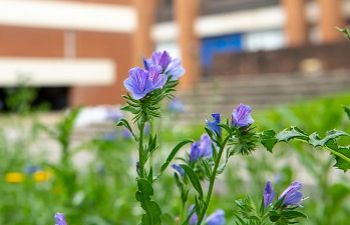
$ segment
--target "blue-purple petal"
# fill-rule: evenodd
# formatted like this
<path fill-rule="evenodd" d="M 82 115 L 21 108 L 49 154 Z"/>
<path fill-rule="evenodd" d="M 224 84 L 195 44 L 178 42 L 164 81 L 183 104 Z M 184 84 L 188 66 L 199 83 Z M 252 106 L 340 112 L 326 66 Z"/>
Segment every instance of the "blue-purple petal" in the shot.
<path fill-rule="evenodd" d="M 172 58 L 167 51 L 157 51 L 152 54 L 151 58 L 147 59 L 144 59 L 144 65 L 146 69 L 147 70 L 148 70 L 153 66 L 158 66 L 162 69 L 158 72 L 165 74 L 167 77 L 171 76 L 172 80 L 176 80 L 180 78 L 184 73 L 185 71 L 181 64 L 181 60 L 177 58 Z"/>
<path fill-rule="evenodd" d="M 67 223 L 65 217 L 63 213 L 56 213 L 54 217 L 55 219 L 55 225 L 67 225 Z"/>
<path fill-rule="evenodd" d="M 212 120 L 207 120 L 206 123 L 209 128 L 209 129 L 213 131 L 219 135 L 221 135 L 221 127 L 219 125 L 221 121 L 221 120 L 220 116 L 221 117 L 219 113 L 214 113 L 210 116 L 212 116 Z"/>
<path fill-rule="evenodd" d="M 183 177 L 185 175 L 185 171 L 184 170 L 180 165 L 176 164 L 172 164 L 172 168 L 176 171 Z"/>
<path fill-rule="evenodd" d="M 144 97 L 149 93 L 156 89 L 162 88 L 165 84 L 167 79 L 166 75 L 162 74 L 159 73 L 158 70 L 157 66 L 151 66 L 149 70 L 145 70 L 141 68 L 137 67 L 134 68 L 129 71 L 129 77 L 124 81 L 124 85 L 134 99 L 138 100 L 143 98 Z"/>
<path fill-rule="evenodd" d="M 190 154 L 190 162 L 194 162 L 198 160 L 199 158 L 210 157 L 212 156 L 212 143 L 210 138 L 208 134 L 204 134 L 200 137 L 202 138 L 198 141 L 193 143 L 191 147 Z"/>
<path fill-rule="evenodd" d="M 300 191 L 302 187 L 302 185 L 300 182 L 296 181 L 294 181 L 281 195 L 278 200 L 283 199 L 283 204 L 287 206 L 290 205 L 299 205 L 301 202 L 303 198 L 303 194 Z"/>
<path fill-rule="evenodd" d="M 225 214 L 223 210 L 218 210 L 212 214 L 208 217 L 207 217 L 205 221 L 206 225 L 225 225 L 226 221 L 225 218 Z"/>
<path fill-rule="evenodd" d="M 276 194 L 273 189 L 272 185 L 270 181 L 269 180 L 266 184 L 263 197 L 264 203 L 264 207 L 267 208 L 272 202 Z"/>
<path fill-rule="evenodd" d="M 254 120 L 251 115 L 252 110 L 250 106 L 242 104 L 239 104 L 237 108 L 235 109 L 234 110 L 232 114 L 232 125 L 239 127 L 245 127 L 251 125 L 254 121 Z"/>

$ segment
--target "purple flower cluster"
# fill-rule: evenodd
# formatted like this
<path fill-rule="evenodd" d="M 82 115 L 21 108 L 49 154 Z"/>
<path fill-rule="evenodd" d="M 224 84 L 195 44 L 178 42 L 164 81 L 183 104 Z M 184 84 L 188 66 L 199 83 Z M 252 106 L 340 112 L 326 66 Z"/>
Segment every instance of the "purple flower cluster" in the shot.
<path fill-rule="evenodd" d="M 287 188 L 286 188 L 284 192 L 280 195 L 278 199 L 280 201 L 281 199 L 283 207 L 284 206 L 290 206 L 288 205 L 295 206 L 300 205 L 303 199 L 303 195 L 301 192 L 302 185 L 299 181 L 295 181 Z M 276 194 L 273 189 L 271 182 L 268 181 L 266 184 L 263 197 L 264 205 L 266 209 L 272 202 L 273 201 Z"/>
<path fill-rule="evenodd" d="M 166 75 L 171 77 L 174 81 L 178 79 L 185 73 L 185 69 L 182 67 L 180 59 L 176 58 L 172 58 L 167 51 L 157 51 L 152 54 L 151 58 L 147 59 L 144 59 L 144 65 L 147 70 L 151 68 L 156 68 L 158 72 Z"/>
<path fill-rule="evenodd" d="M 250 106 L 242 104 L 239 104 L 233 111 L 231 117 L 232 117 L 231 124 L 233 126 L 241 128 L 242 127 L 247 127 L 251 125 L 254 121 L 254 120 L 251 115 L 252 110 Z M 212 115 L 211 113 L 212 119 L 213 120 L 206 120 L 206 123 L 207 127 L 218 135 L 221 135 L 221 127 L 219 126 L 221 122 L 221 115 L 218 113 L 213 113 Z"/>
<path fill-rule="evenodd" d="M 199 141 L 193 143 L 191 147 L 190 154 L 190 162 L 194 162 L 198 160 L 199 158 L 210 157 L 212 156 L 212 151 L 213 151 L 212 147 L 212 143 L 210 138 L 208 134 L 203 134 L 200 139 Z"/>
<path fill-rule="evenodd" d="M 67 224 L 64 214 L 60 213 L 56 213 L 54 217 L 55 219 L 55 225 L 67 225 Z"/>
<path fill-rule="evenodd" d="M 205 219 L 205 224 L 208 225 L 225 225 L 226 221 L 225 218 L 225 214 L 223 210 L 219 209 Z M 189 225 L 197 225 L 198 221 L 198 217 L 196 213 L 193 213 L 189 221 Z M 191 214 L 194 209 L 194 206 L 190 207 L 190 212 Z"/>
<path fill-rule="evenodd" d="M 170 75 L 173 80 L 177 79 L 184 74 L 184 70 L 179 59 L 175 58 L 171 58 L 169 54 L 165 51 L 163 52 L 153 52 L 151 59 L 145 59 L 144 62 L 145 69 L 138 67 L 132 68 L 129 72 L 129 77 L 124 81 L 124 85 L 134 99 L 138 100 L 143 98 L 149 93 L 157 89 L 161 89 L 167 81 Z"/>

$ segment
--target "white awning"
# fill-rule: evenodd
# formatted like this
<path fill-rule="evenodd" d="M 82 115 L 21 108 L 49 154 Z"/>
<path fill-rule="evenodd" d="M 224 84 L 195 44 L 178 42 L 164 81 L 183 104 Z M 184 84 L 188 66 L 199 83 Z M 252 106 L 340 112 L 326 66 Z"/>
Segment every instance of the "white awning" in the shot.
<path fill-rule="evenodd" d="M 84 30 L 108 32 L 113 32 L 132 33 L 136 28 L 136 12 L 134 8 L 128 6 L 99 4 L 91 3 L 85 3 L 60 1 L 26 0 L 0 0 L 0 25 L 33 27 L 59 29 Z"/>
<path fill-rule="evenodd" d="M 23 80 L 25 80 L 27 85 L 34 86 L 72 86 L 95 85 L 112 85 L 116 80 L 116 66 L 114 62 L 110 60 L 98 59 L 57 59 L 39 58 L 35 59 L 31 58 L 0 58 L 0 87 L 9 86 L 14 86 Z"/>

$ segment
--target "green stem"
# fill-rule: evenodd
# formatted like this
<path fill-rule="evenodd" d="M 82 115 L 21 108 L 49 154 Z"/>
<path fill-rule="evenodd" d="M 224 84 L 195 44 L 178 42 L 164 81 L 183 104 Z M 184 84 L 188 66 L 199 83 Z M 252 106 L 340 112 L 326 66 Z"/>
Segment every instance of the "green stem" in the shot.
<path fill-rule="evenodd" d="M 342 154 L 330 148 L 327 149 L 333 154 L 348 162 L 349 164 L 350 162 L 350 158 L 349 158 Z"/>
<path fill-rule="evenodd" d="M 143 146 L 144 132 L 145 122 L 143 121 L 140 122 L 139 131 L 140 132 L 139 139 L 139 166 L 138 164 L 139 168 L 140 174 L 139 173 L 140 178 L 144 178 L 145 174 L 144 173 L 144 151 Z"/>
<path fill-rule="evenodd" d="M 197 225 L 201 225 L 202 222 L 205 216 L 209 206 L 212 195 L 214 189 L 215 183 L 216 178 L 218 169 L 220 164 L 221 158 L 225 148 L 226 144 L 229 139 L 230 135 L 224 140 L 219 150 L 218 156 L 217 156 L 212 174 L 209 181 L 209 186 L 208 191 L 204 205 L 204 207 L 198 218 L 198 220 Z"/>

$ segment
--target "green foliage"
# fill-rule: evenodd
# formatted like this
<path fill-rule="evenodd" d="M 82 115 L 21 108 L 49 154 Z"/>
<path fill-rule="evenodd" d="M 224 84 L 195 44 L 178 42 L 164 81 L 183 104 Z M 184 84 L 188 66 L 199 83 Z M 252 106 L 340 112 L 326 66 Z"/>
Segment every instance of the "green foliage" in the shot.
<path fill-rule="evenodd" d="M 274 206 L 264 209 L 263 206 L 259 209 L 258 208 L 250 197 L 245 198 L 241 199 L 235 201 L 236 208 L 234 215 L 234 220 L 235 224 L 240 225 L 285 225 L 298 223 L 297 219 L 303 218 L 307 218 L 306 215 L 297 210 L 296 211 L 297 207 L 282 207 L 284 208 Z"/>
<path fill-rule="evenodd" d="M 153 189 L 151 183 L 146 179 L 142 178 L 137 180 L 138 191 L 136 193 L 136 199 L 141 203 L 141 207 L 145 210 L 146 213 L 142 215 L 142 224 L 145 225 L 157 225 L 161 224 L 161 210 L 159 206 L 155 201 L 151 200 L 151 196 L 153 195 Z"/>
<path fill-rule="evenodd" d="M 277 142 L 288 142 L 292 140 L 297 140 L 305 142 L 309 144 L 314 147 L 321 147 L 329 150 L 331 154 L 335 157 L 336 161 L 335 166 L 340 169 L 346 171 L 350 168 L 350 149 L 345 147 L 339 146 L 337 143 L 337 139 L 341 137 L 345 136 L 349 137 L 350 135 L 345 132 L 341 131 L 335 130 L 328 131 L 324 138 L 320 138 L 319 133 L 315 132 L 309 135 L 304 131 L 297 127 L 292 126 L 276 134 L 274 131 L 270 130 L 262 132 L 261 136 L 261 142 L 270 153 Z"/>

